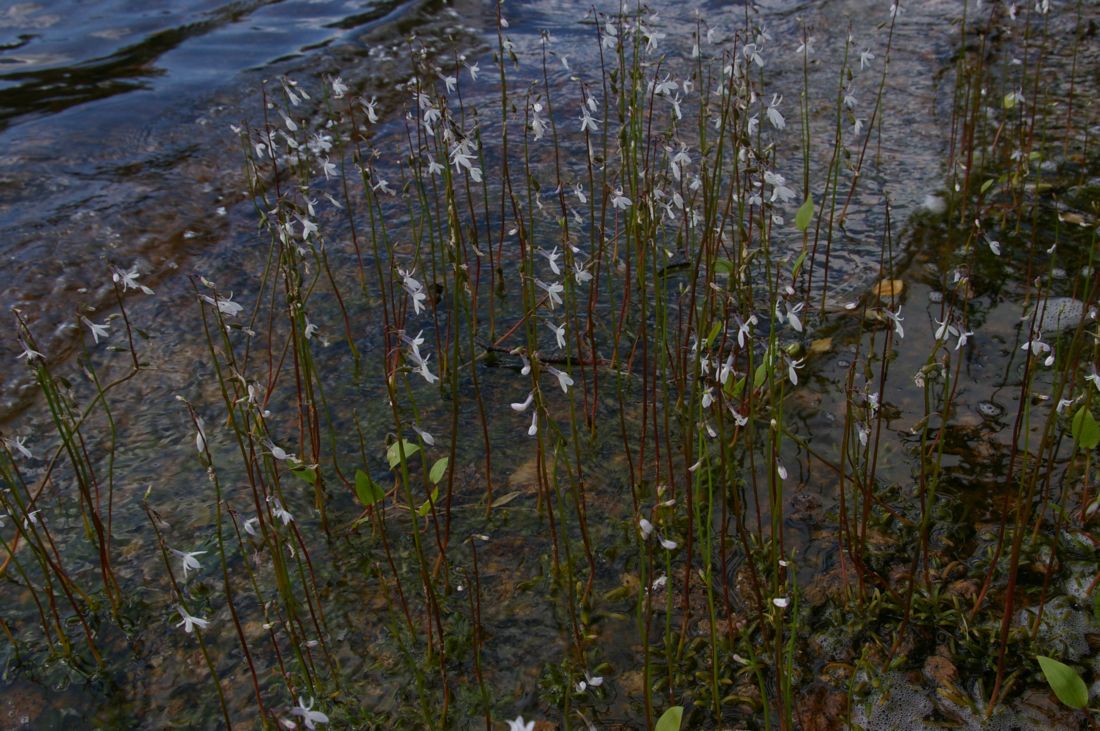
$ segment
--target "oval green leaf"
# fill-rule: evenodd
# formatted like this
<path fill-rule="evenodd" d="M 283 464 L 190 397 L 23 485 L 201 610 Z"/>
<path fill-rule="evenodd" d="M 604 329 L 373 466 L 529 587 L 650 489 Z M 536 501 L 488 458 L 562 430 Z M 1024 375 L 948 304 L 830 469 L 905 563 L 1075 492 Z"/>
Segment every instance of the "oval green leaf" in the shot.
<path fill-rule="evenodd" d="M 307 483 L 312 485 L 316 482 L 317 472 L 314 467 L 301 466 L 296 468 L 292 468 L 291 471 L 295 476 Z"/>
<path fill-rule="evenodd" d="M 1072 435 L 1076 443 L 1083 449 L 1090 450 L 1100 445 L 1100 427 L 1087 405 L 1081 407 L 1073 417 L 1071 428 Z"/>
<path fill-rule="evenodd" d="M 449 457 L 442 457 L 434 463 L 430 471 L 429 478 L 432 483 L 438 485 L 445 474 L 449 463 Z"/>
<path fill-rule="evenodd" d="M 795 218 L 795 225 L 801 232 L 806 232 L 812 220 L 814 211 L 814 201 L 811 193 L 797 211 Z"/>
<path fill-rule="evenodd" d="M 681 727 L 682 719 L 684 708 L 681 706 L 674 706 L 667 709 L 660 717 L 655 727 L 655 731 L 679 731 Z"/>
<path fill-rule="evenodd" d="M 420 449 L 419 445 L 407 439 L 402 439 L 393 443 L 387 450 L 387 460 L 391 470 L 401 463 L 401 448 L 404 447 L 404 456 L 406 460 L 419 451 Z"/>
<path fill-rule="evenodd" d="M 369 507 L 380 501 L 384 498 L 385 492 L 382 487 L 372 480 L 368 474 L 361 469 L 357 469 L 356 473 L 355 488 L 358 498 L 365 507 Z"/>
<path fill-rule="evenodd" d="M 1043 656 L 1037 656 L 1036 658 L 1048 683 L 1060 701 L 1068 707 L 1076 709 L 1084 709 L 1088 703 L 1088 690 L 1083 680 L 1072 668 L 1054 659 Z"/>

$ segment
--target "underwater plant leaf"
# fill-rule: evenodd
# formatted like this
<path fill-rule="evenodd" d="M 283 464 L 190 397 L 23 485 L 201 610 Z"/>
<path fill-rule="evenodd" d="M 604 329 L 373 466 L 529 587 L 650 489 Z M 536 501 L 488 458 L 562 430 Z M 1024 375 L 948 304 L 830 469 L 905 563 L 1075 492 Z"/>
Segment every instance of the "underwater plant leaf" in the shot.
<path fill-rule="evenodd" d="M 369 507 L 380 501 L 384 498 L 385 492 L 382 487 L 372 480 L 370 476 L 361 469 L 356 469 L 355 488 L 358 498 L 365 507 Z"/>
<path fill-rule="evenodd" d="M 421 447 L 407 439 L 402 439 L 393 443 L 387 450 L 387 460 L 391 469 L 395 468 L 401 461 L 401 444 L 404 448 L 404 455 L 406 460 L 419 451 Z"/>
<path fill-rule="evenodd" d="M 1048 683 L 1060 701 L 1068 707 L 1076 709 L 1084 709 L 1088 703 L 1088 691 L 1084 682 L 1075 670 L 1064 664 L 1051 658 L 1043 656 L 1035 656 Z"/>
<path fill-rule="evenodd" d="M 1087 405 L 1081 407 L 1072 419 L 1071 431 L 1074 439 L 1083 449 L 1093 449 L 1100 445 L 1100 426 L 1091 413 Z"/>
<path fill-rule="evenodd" d="M 433 484 L 438 484 L 445 474 L 449 464 L 449 457 L 442 457 L 434 463 L 430 471 L 429 478 Z"/>
<path fill-rule="evenodd" d="M 682 719 L 684 708 L 681 706 L 673 706 L 666 710 L 657 721 L 654 731 L 678 731 L 681 727 Z"/>

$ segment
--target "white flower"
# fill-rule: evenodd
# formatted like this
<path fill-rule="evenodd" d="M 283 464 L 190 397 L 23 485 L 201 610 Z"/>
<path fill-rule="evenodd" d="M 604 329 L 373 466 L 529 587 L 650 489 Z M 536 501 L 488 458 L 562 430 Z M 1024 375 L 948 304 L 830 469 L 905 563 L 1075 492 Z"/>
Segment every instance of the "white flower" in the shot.
<path fill-rule="evenodd" d="M 796 360 L 790 360 L 788 363 L 788 377 L 793 386 L 798 384 L 798 378 L 796 369 L 802 368 L 804 363 L 804 358 Z"/>
<path fill-rule="evenodd" d="M 991 239 L 987 239 L 987 243 L 991 251 L 997 256 L 1001 256 L 1001 246 L 999 242 Z"/>
<path fill-rule="evenodd" d="M 788 473 L 785 467 L 782 463 L 777 461 L 776 466 L 778 476 L 782 480 L 786 480 L 788 476 Z"/>
<path fill-rule="evenodd" d="M 310 320 L 306 316 L 305 321 L 304 335 L 307 340 L 311 339 L 319 330 L 318 326 L 310 322 Z"/>
<path fill-rule="evenodd" d="M 258 517 L 254 516 L 244 521 L 243 526 L 245 532 L 251 536 L 256 537 L 257 535 L 257 529 L 259 522 Z"/>
<path fill-rule="evenodd" d="M 467 70 L 470 76 L 472 81 L 476 81 L 480 72 L 479 63 L 476 62 L 472 64 L 465 64 Z"/>
<path fill-rule="evenodd" d="M 542 249 L 538 249 L 537 252 L 547 260 L 552 272 L 556 275 L 560 275 L 561 271 L 557 262 L 561 255 L 556 245 L 553 250 L 549 252 Z"/>
<path fill-rule="evenodd" d="M 191 634 L 197 626 L 200 629 L 205 630 L 209 624 L 209 620 L 203 619 L 192 615 L 181 605 L 177 605 L 177 610 L 182 619 L 175 627 L 184 627 L 186 633 Z"/>
<path fill-rule="evenodd" d="M 1093 385 L 1100 391 L 1100 376 L 1096 369 L 1094 365 L 1090 374 L 1085 376 L 1085 380 L 1093 383 Z"/>
<path fill-rule="evenodd" d="M 588 688 L 593 688 L 601 686 L 603 683 L 603 678 L 599 676 L 593 677 L 586 670 L 584 674 L 585 679 L 578 682 L 575 686 L 576 692 L 583 692 Z"/>
<path fill-rule="evenodd" d="M 662 547 L 669 551 L 677 549 L 678 544 L 674 541 L 659 536 L 659 541 Z"/>
<path fill-rule="evenodd" d="M 776 597 L 772 599 L 773 605 L 780 609 L 785 608 L 789 605 L 790 600 L 786 597 Z"/>
<path fill-rule="evenodd" d="M 534 399 L 534 391 L 528 393 L 528 397 L 522 402 L 514 403 L 510 404 L 511 409 L 519 413 L 525 412 L 532 404 Z"/>
<path fill-rule="evenodd" d="M 414 424 L 412 427 L 413 429 L 424 443 L 430 446 L 435 446 L 435 441 L 434 436 L 430 433 L 421 429 Z"/>
<path fill-rule="evenodd" d="M 860 66 L 861 70 L 870 65 L 871 61 L 876 57 L 869 49 L 864 49 L 860 54 L 859 58 L 860 60 Z"/>
<path fill-rule="evenodd" d="M 592 116 L 587 108 L 582 108 L 581 127 L 581 131 L 584 132 L 589 131 L 594 132 L 598 131 L 598 124 Z"/>
<path fill-rule="evenodd" d="M 521 715 L 513 720 L 508 720 L 509 727 L 508 731 L 534 731 L 535 722 L 525 722 L 523 716 Z"/>
<path fill-rule="evenodd" d="M 565 328 L 564 324 L 560 325 L 556 325 L 548 322 L 546 325 L 555 335 L 557 346 L 560 349 L 565 349 L 566 345 L 565 336 Z"/>
<path fill-rule="evenodd" d="M 31 452 L 25 445 L 26 437 L 14 437 L 12 438 L 4 439 L 5 445 L 9 448 L 17 451 L 27 458 L 33 458 L 33 454 Z"/>
<path fill-rule="evenodd" d="M 293 715 L 302 717 L 305 727 L 312 731 L 316 729 L 315 723 L 330 723 L 327 715 L 319 711 L 313 711 L 314 699 L 312 696 L 308 705 L 304 701 L 300 695 L 298 701 L 298 706 L 289 712 Z"/>
<path fill-rule="evenodd" d="M 199 453 L 205 452 L 207 448 L 207 441 L 204 428 L 204 420 L 200 417 L 196 417 L 195 423 L 196 429 L 195 443 L 196 449 Z"/>
<path fill-rule="evenodd" d="M 618 188 L 612 198 L 612 204 L 615 209 L 624 210 L 632 205 L 631 199 L 625 196 L 622 188 Z"/>
<path fill-rule="evenodd" d="M 901 308 L 900 305 L 896 313 L 892 312 L 888 309 L 884 310 L 885 315 L 893 322 L 894 329 L 899 338 L 904 338 L 904 331 L 901 324 L 903 320 L 901 316 Z"/>
<path fill-rule="evenodd" d="M 538 431 L 538 413 L 537 408 L 533 413 L 531 423 L 528 430 L 528 435 L 533 436 L 537 435 Z"/>
<path fill-rule="evenodd" d="M 201 565 L 195 557 L 207 553 L 207 551 L 184 552 L 174 549 L 170 549 L 173 553 L 181 558 L 181 565 L 184 578 L 186 580 L 189 570 L 201 570 Z"/>
<path fill-rule="evenodd" d="M 294 519 L 291 513 L 285 509 L 279 498 L 272 496 L 269 500 L 272 505 L 272 513 L 276 519 L 281 520 L 284 526 L 287 525 L 294 520 Z"/>
<path fill-rule="evenodd" d="M 585 269 L 579 262 L 575 261 L 574 264 L 574 273 L 575 281 L 579 284 L 584 284 L 593 279 L 592 274 Z"/>
<path fill-rule="evenodd" d="M 334 99 L 343 99 L 348 89 L 347 85 L 343 81 L 341 77 L 337 76 L 336 78 L 332 79 L 331 83 Z"/>
<path fill-rule="evenodd" d="M 777 129 L 781 130 L 785 128 L 785 119 L 778 109 L 778 105 L 782 100 L 782 96 L 773 93 L 773 97 L 767 108 L 766 112 L 769 122 Z"/>
<path fill-rule="evenodd" d="M 557 378 L 560 387 L 566 394 L 568 391 L 568 387 L 574 385 L 574 381 L 566 372 L 558 370 L 552 366 L 547 365 L 546 370 Z"/>
<path fill-rule="evenodd" d="M 454 93 L 457 86 L 457 78 L 452 75 L 445 75 L 441 73 L 438 77 L 444 82 L 447 93 Z"/>
<path fill-rule="evenodd" d="M 800 333 L 803 332 L 803 327 L 798 314 L 804 307 L 804 303 L 800 302 L 793 307 L 788 304 L 786 305 L 787 311 L 787 318 L 790 324 L 795 331 Z"/>
<path fill-rule="evenodd" d="M 113 281 L 121 285 L 124 292 L 130 289 L 139 289 L 146 294 L 154 294 L 153 290 L 148 287 L 137 282 L 138 275 L 140 276 L 136 265 L 127 271 L 116 268 L 113 274 Z"/>
<path fill-rule="evenodd" d="M 639 526 L 643 539 L 648 539 L 653 532 L 654 527 L 650 521 L 643 517 L 639 519 Z"/>
<path fill-rule="evenodd" d="M 220 312 L 228 316 L 235 316 L 243 310 L 243 306 L 231 300 L 232 294 L 227 298 L 217 296 L 213 298 L 206 295 L 200 295 L 201 299 L 211 305 L 216 307 Z"/>
<path fill-rule="evenodd" d="M 558 282 L 547 284 L 536 278 L 534 280 L 535 284 L 546 292 L 549 298 L 550 307 L 551 311 L 557 303 L 562 305 L 563 301 L 560 295 L 564 290 L 564 286 Z"/>
<path fill-rule="evenodd" d="M 81 316 L 81 319 L 86 326 L 90 329 L 96 344 L 98 344 L 100 337 L 109 337 L 109 330 L 106 324 L 101 325 L 93 322 L 86 317 Z"/>
<path fill-rule="evenodd" d="M 1051 352 L 1051 347 L 1039 338 L 1034 339 L 1030 340 L 1021 347 L 1021 350 L 1030 350 L 1032 355 L 1037 356 Z M 1098 388 L 1100 388 L 1100 384 L 1098 384 Z M 1087 381 L 1090 378 L 1086 377 Z"/>

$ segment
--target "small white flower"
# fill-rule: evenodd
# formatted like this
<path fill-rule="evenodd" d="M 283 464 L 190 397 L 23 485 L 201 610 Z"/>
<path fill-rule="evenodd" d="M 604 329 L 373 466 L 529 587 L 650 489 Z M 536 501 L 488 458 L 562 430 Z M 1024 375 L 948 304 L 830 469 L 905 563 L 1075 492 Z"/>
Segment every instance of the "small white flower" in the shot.
<path fill-rule="evenodd" d="M 781 130 L 785 128 L 785 119 L 778 109 L 778 105 L 782 100 L 782 96 L 774 93 L 772 99 L 767 108 L 766 112 L 769 122 L 777 129 Z"/>
<path fill-rule="evenodd" d="M 786 480 L 788 476 L 788 473 L 785 467 L 780 461 L 776 463 L 777 474 L 781 480 Z"/>
<path fill-rule="evenodd" d="M 204 631 L 209 624 L 209 620 L 203 619 L 192 615 L 181 605 L 177 605 L 177 610 L 182 620 L 175 627 L 184 627 L 186 633 L 191 634 L 196 627 Z"/>
<path fill-rule="evenodd" d="M 204 421 L 201 417 L 197 417 L 195 421 L 196 431 L 195 442 L 196 450 L 200 453 L 204 453 L 207 448 L 207 440 L 204 427 Z"/>
<path fill-rule="evenodd" d="M 654 530 L 654 527 L 650 521 L 643 517 L 640 518 L 638 523 L 643 539 L 648 539 Z"/>
<path fill-rule="evenodd" d="M 100 336 L 105 338 L 109 337 L 109 330 L 107 324 L 103 324 L 101 325 L 93 322 L 86 317 L 82 316 L 80 318 L 83 322 L 90 330 L 93 336 L 95 343 L 98 344 Z"/>
<path fill-rule="evenodd" d="M 549 297 L 550 309 L 552 310 L 556 304 L 562 304 L 563 301 L 560 295 L 564 290 L 564 286 L 558 282 L 554 282 L 547 284 L 536 278 L 533 280 L 537 286 L 545 291 Z"/>
<path fill-rule="evenodd" d="M 434 436 L 430 433 L 421 429 L 414 424 L 412 427 L 413 429 L 424 443 L 429 446 L 435 446 L 435 441 Z"/>
<path fill-rule="evenodd" d="M 227 298 L 217 296 L 213 298 L 207 295 L 200 295 L 201 299 L 211 305 L 216 307 L 220 312 L 228 316 L 235 316 L 243 310 L 243 306 L 237 303 L 232 301 L 232 294 Z"/>
<path fill-rule="evenodd" d="M 538 413 L 537 408 L 532 414 L 532 418 L 531 423 L 528 429 L 528 435 L 533 436 L 537 435 L 538 431 Z"/>
<path fill-rule="evenodd" d="M 249 535 L 255 537 L 258 535 L 257 530 L 259 523 L 258 517 L 254 516 L 244 521 L 243 526 L 244 531 Z"/>
<path fill-rule="evenodd" d="M 772 599 L 773 605 L 781 609 L 786 608 L 789 604 L 790 600 L 786 597 L 776 597 Z"/>
<path fill-rule="evenodd" d="M 140 275 L 136 265 L 129 270 L 115 269 L 113 275 L 113 281 L 121 285 L 124 292 L 130 289 L 139 289 L 146 294 L 154 294 L 153 290 L 148 287 L 137 282 L 137 279 Z"/>
<path fill-rule="evenodd" d="M 617 188 L 611 201 L 614 208 L 621 210 L 625 210 L 632 205 L 631 199 L 625 196 L 622 188 Z"/>
<path fill-rule="evenodd" d="M 532 390 L 523 402 L 515 403 L 510 404 L 511 409 L 519 413 L 525 412 L 532 404 L 534 399 L 534 393 Z"/>
<path fill-rule="evenodd" d="M 207 553 L 207 551 L 184 552 L 173 548 L 170 551 L 181 558 L 181 567 L 185 581 L 189 570 L 201 570 L 201 565 L 195 557 Z"/>
<path fill-rule="evenodd" d="M 997 256 L 1001 256 L 1001 246 L 999 242 L 991 239 L 987 239 L 987 243 L 991 251 Z"/>
<path fill-rule="evenodd" d="M 904 331 L 901 324 L 903 320 L 901 313 L 901 308 L 900 305 L 896 313 L 892 312 L 888 309 L 884 310 L 885 315 L 893 322 L 894 329 L 899 338 L 904 338 Z"/>
<path fill-rule="evenodd" d="M 598 131 L 598 124 L 592 116 L 587 108 L 582 108 L 581 127 L 581 131 L 584 132 L 589 131 L 594 132 Z"/>
<path fill-rule="evenodd" d="M 314 703 L 314 698 L 311 697 L 308 706 L 300 695 L 298 701 L 298 706 L 289 712 L 293 715 L 302 717 L 305 727 L 313 731 L 316 729 L 315 723 L 330 723 L 327 715 L 322 712 L 312 710 Z"/>
<path fill-rule="evenodd" d="M 860 54 L 859 58 L 860 62 L 860 69 L 862 70 L 870 65 L 871 61 L 876 57 L 869 49 L 864 49 Z"/>
<path fill-rule="evenodd" d="M 570 386 L 574 385 L 574 381 L 566 372 L 558 370 L 552 366 L 547 365 L 546 370 L 557 378 L 559 385 L 564 393 L 567 393 Z"/>
<path fill-rule="evenodd" d="M 295 519 L 289 511 L 287 511 L 279 499 L 273 496 L 269 500 L 272 506 L 272 513 L 275 518 L 282 521 L 283 525 L 287 525 Z"/>
<path fill-rule="evenodd" d="M 534 731 L 535 721 L 525 722 L 523 716 L 521 715 L 515 719 L 506 721 L 509 725 L 508 731 Z"/>
<path fill-rule="evenodd" d="M 33 454 L 31 452 L 25 445 L 27 437 L 12 437 L 14 438 L 3 439 L 5 444 L 8 448 L 20 452 L 27 459 L 33 458 Z"/>
<path fill-rule="evenodd" d="M 667 550 L 671 551 L 676 549 L 678 545 L 676 542 L 659 536 L 659 541 L 662 547 Z"/>
<path fill-rule="evenodd" d="M 343 81 L 341 77 L 337 76 L 336 78 L 332 79 L 331 84 L 334 99 L 343 99 L 348 89 L 347 85 Z"/>
<path fill-rule="evenodd" d="M 555 325 L 552 323 L 547 322 L 546 325 L 555 335 L 557 346 L 560 349 L 565 349 L 566 345 L 565 334 L 565 328 L 564 324 L 560 325 Z"/>

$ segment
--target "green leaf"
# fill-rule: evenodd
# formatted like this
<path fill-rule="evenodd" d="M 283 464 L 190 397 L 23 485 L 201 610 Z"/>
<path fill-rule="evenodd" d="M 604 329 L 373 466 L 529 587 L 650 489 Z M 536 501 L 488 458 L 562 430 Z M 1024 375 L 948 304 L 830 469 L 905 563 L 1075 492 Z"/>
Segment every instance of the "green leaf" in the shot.
<path fill-rule="evenodd" d="M 391 470 L 401 463 L 401 447 L 403 444 L 405 460 L 407 460 L 421 449 L 419 445 L 407 439 L 402 439 L 393 443 L 387 450 L 387 460 Z"/>
<path fill-rule="evenodd" d="M 425 517 L 430 512 L 432 505 L 438 501 L 439 495 L 439 488 L 437 487 L 431 492 L 430 500 L 426 500 L 416 511 L 416 514 L 420 517 Z"/>
<path fill-rule="evenodd" d="M 1048 683 L 1060 701 L 1068 707 L 1076 709 L 1084 709 L 1088 703 L 1088 690 L 1083 680 L 1072 668 L 1054 659 L 1043 656 L 1037 656 L 1036 658 Z"/>
<path fill-rule="evenodd" d="M 798 277 L 800 271 L 804 263 L 808 253 L 808 249 L 803 251 L 796 260 L 792 268 L 792 278 Z"/>
<path fill-rule="evenodd" d="M 360 469 L 357 469 L 355 479 L 355 488 L 358 498 L 365 507 L 369 507 L 382 500 L 385 495 L 384 489 L 374 481 L 371 478 L 367 473 Z"/>
<path fill-rule="evenodd" d="M 753 388 L 759 388 L 766 380 L 768 371 L 765 363 L 762 363 L 756 367 L 754 374 Z"/>
<path fill-rule="evenodd" d="M 657 721 L 654 731 L 680 731 L 684 708 L 681 706 L 673 706 L 666 710 Z"/>
<path fill-rule="evenodd" d="M 1087 405 L 1080 408 L 1074 416 L 1072 421 L 1071 432 L 1074 439 L 1081 448 L 1088 450 L 1096 448 L 1100 443 L 1100 425 L 1093 416 Z"/>
<path fill-rule="evenodd" d="M 306 466 L 301 466 L 291 469 L 292 474 L 307 483 L 312 485 L 316 482 L 317 472 L 315 468 Z"/>
<path fill-rule="evenodd" d="M 717 321 L 716 321 L 711 328 L 706 338 L 705 343 L 708 348 L 712 345 L 715 339 L 720 332 L 722 323 Z"/>
<path fill-rule="evenodd" d="M 728 259 L 720 258 L 715 260 L 714 267 L 714 271 L 716 275 L 723 275 L 731 276 L 734 272 L 734 265 L 732 261 Z"/>
<path fill-rule="evenodd" d="M 981 187 L 981 193 L 985 193 L 995 182 L 995 179 L 991 178 L 986 180 Z"/>
<path fill-rule="evenodd" d="M 812 193 L 811 193 L 797 211 L 795 218 L 795 225 L 801 232 L 806 232 L 812 220 L 814 211 L 814 203 Z"/>
<path fill-rule="evenodd" d="M 445 474 L 448 467 L 449 461 L 449 457 L 442 457 L 434 463 L 430 471 L 429 478 L 433 484 L 439 484 L 439 483 Z"/>

